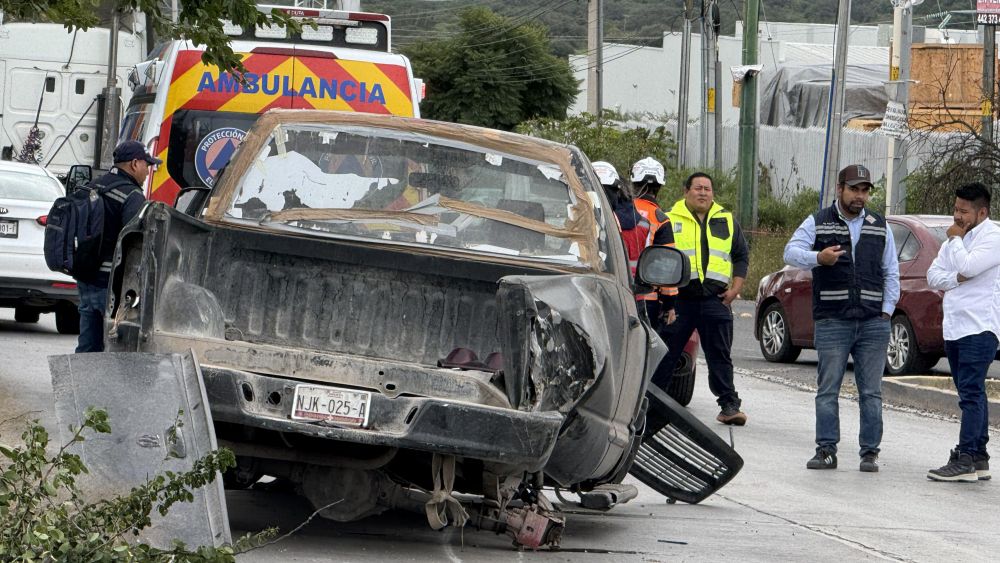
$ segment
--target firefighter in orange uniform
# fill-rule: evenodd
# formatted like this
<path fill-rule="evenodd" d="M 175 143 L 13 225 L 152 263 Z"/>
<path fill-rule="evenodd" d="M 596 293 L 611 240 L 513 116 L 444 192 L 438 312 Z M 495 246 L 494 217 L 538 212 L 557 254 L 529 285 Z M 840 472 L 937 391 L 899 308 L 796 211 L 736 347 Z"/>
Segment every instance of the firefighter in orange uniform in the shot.
<path fill-rule="evenodd" d="M 657 195 L 664 182 L 665 173 L 663 165 L 652 157 L 648 157 L 636 162 L 632 167 L 631 178 L 635 198 L 633 205 L 639 221 L 648 224 L 648 235 L 643 245 L 625 243 L 629 246 L 630 265 L 634 274 L 639 254 L 648 245 L 661 245 L 674 246 L 673 231 L 668 216 L 657 204 Z M 652 325 L 662 337 L 663 328 L 672 322 L 674 317 L 674 303 L 678 290 L 674 288 L 662 288 L 655 292 L 637 297 L 645 301 L 647 312 Z"/>

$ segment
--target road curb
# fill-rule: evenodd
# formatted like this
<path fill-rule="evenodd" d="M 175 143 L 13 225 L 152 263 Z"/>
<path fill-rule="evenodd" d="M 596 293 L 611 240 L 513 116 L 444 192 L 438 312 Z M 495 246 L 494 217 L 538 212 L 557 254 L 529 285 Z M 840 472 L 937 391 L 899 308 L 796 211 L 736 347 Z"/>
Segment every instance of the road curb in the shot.
<path fill-rule="evenodd" d="M 958 403 L 958 396 L 950 377 L 918 376 L 883 378 L 882 393 L 883 401 L 896 405 L 925 410 L 960 418 L 961 413 Z M 989 411 L 989 421 L 991 426 L 1000 426 L 1000 393 L 1000 383 L 988 379 Z"/>

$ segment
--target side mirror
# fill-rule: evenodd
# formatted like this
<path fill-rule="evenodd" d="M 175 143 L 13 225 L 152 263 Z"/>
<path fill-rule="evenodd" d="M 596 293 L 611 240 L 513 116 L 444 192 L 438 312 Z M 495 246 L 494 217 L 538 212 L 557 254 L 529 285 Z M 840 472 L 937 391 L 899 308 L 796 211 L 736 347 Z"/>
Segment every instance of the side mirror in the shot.
<path fill-rule="evenodd" d="M 650 246 L 643 250 L 639 258 L 636 273 L 636 294 L 647 293 L 651 287 L 683 287 L 690 281 L 690 261 L 684 253 L 672 247 L 662 246 Z"/>
<path fill-rule="evenodd" d="M 175 209 L 185 214 L 193 216 L 197 214 L 208 195 L 211 191 L 211 188 L 203 186 L 189 186 L 181 189 L 176 198 L 174 204 Z"/>
<path fill-rule="evenodd" d="M 76 190 L 86 186 L 92 181 L 93 171 L 91 165 L 72 165 L 69 170 L 65 178 L 66 193 L 71 194 Z"/>

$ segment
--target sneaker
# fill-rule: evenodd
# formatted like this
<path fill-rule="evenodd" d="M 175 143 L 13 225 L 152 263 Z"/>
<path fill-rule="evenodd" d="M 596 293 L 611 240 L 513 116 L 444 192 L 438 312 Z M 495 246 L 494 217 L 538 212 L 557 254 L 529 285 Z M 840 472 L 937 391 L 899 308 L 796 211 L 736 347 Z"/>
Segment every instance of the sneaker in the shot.
<path fill-rule="evenodd" d="M 976 470 L 978 480 L 991 480 L 991 475 L 989 467 L 989 458 L 987 454 L 977 454 L 979 453 L 973 455 L 973 463 Z M 957 446 L 950 452 L 949 463 L 957 461 L 959 455 Z"/>
<path fill-rule="evenodd" d="M 746 414 L 741 411 L 737 405 L 733 404 L 729 404 L 722 408 L 716 419 L 718 422 L 729 425 L 744 426 L 748 420 Z"/>
<path fill-rule="evenodd" d="M 860 472 L 879 472 L 878 458 L 878 454 L 869 452 L 862 456 L 860 464 Z"/>
<path fill-rule="evenodd" d="M 837 459 L 836 454 L 828 450 L 819 447 L 816 452 L 815 456 L 807 462 L 806 469 L 837 469 Z"/>
<path fill-rule="evenodd" d="M 959 453 L 954 460 L 938 469 L 929 470 L 927 475 L 928 479 L 940 481 L 976 482 L 978 479 L 977 472 L 971 455 L 964 453 Z"/>
<path fill-rule="evenodd" d="M 989 458 L 981 457 L 977 456 L 974 456 L 974 466 L 976 470 L 978 480 L 991 480 L 991 475 L 989 467 Z"/>

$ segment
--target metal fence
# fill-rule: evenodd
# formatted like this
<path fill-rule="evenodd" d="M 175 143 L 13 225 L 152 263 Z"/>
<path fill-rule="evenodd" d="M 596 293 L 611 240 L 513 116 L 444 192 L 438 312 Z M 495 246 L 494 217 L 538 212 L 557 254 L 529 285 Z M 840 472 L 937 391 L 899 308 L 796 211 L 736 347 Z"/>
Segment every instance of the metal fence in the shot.
<path fill-rule="evenodd" d="M 804 188 L 819 189 L 822 179 L 827 130 L 820 128 L 803 128 L 784 126 L 759 126 L 758 131 L 758 163 L 766 169 L 774 196 L 785 199 Z M 885 177 L 887 166 L 888 138 L 880 133 L 846 129 L 841 132 L 840 163 L 860 163 L 868 167 L 876 181 Z M 948 142 L 955 134 L 911 134 L 907 143 L 907 170 L 912 172 L 921 166 L 932 151 Z M 738 164 L 739 144 L 739 126 L 735 123 L 722 125 L 722 164 L 725 171 L 734 171 Z M 688 124 L 688 144 L 685 161 L 687 167 L 705 167 L 701 160 L 701 127 L 696 121 Z M 668 120 L 664 125 L 676 135 L 677 120 Z M 645 122 L 632 122 L 628 125 L 657 126 L 663 123 Z M 709 156 L 708 166 L 712 166 L 712 157 Z M 712 154 L 710 137 L 709 155 Z"/>

